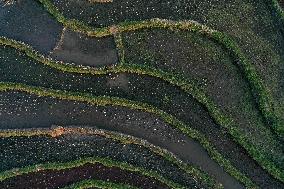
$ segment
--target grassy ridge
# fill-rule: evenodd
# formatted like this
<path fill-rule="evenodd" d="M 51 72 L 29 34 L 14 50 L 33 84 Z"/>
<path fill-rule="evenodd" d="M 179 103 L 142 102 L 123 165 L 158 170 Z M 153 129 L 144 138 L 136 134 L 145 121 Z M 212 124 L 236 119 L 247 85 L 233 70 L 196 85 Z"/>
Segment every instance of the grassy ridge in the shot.
<path fill-rule="evenodd" d="M 64 26 L 69 28 L 75 31 L 87 34 L 90 36 L 100 36 L 109 35 L 111 34 L 110 31 L 104 30 L 105 29 L 96 30 L 96 31 L 82 22 L 79 21 L 74 19 L 66 19 L 58 10 L 52 3 L 51 1 L 47 0 L 38 0 L 44 7 L 49 13 L 55 17 L 57 21 L 64 25 Z"/>
<path fill-rule="evenodd" d="M 180 169 L 184 171 L 190 175 L 195 179 L 209 186 L 209 188 L 222 188 L 221 184 L 217 182 L 207 174 L 202 172 L 198 169 L 188 164 L 184 163 L 173 154 L 166 150 L 152 144 L 144 140 L 131 136 L 116 132 L 103 130 L 103 129 L 82 128 L 74 127 L 58 127 L 54 129 L 30 129 L 18 130 L 20 129 L 12 130 L 0 130 L 0 137 L 10 137 L 23 136 L 28 137 L 42 135 L 55 136 L 56 131 L 60 130 L 60 134 L 73 133 L 90 134 L 95 135 L 99 135 L 119 142 L 125 144 L 133 144 L 142 146 L 161 156 L 167 160 L 177 165 Z"/>
<path fill-rule="evenodd" d="M 238 60 L 241 73 L 246 77 L 252 89 L 258 103 L 260 111 L 261 111 L 265 118 L 272 128 L 280 137 L 284 137 L 284 124 L 278 116 L 274 109 L 273 97 L 269 94 L 252 63 L 247 59 L 235 41 L 227 35 L 221 32 L 212 29 L 204 25 L 198 23 L 194 21 L 183 21 L 179 22 L 162 19 L 150 19 L 152 20 L 140 21 L 130 21 L 121 23 L 114 27 L 116 27 L 117 32 L 124 32 L 131 31 L 148 28 L 163 28 L 173 30 L 185 30 L 193 32 L 197 32 L 203 34 L 207 37 L 211 38 L 215 40 L 222 45 Z M 80 32 L 92 37 L 100 37 L 110 35 L 112 35 L 112 29 L 114 26 L 102 28 L 95 29 L 78 20 L 70 19 L 65 18 L 52 3 L 48 0 L 39 0 L 48 11 L 51 14 L 61 23 L 65 26 L 70 28 L 75 31 Z M 280 8 L 277 2 L 275 3 L 276 0 L 273 0 L 274 4 Z M 277 9 L 282 15 L 282 12 Z"/>
<path fill-rule="evenodd" d="M 281 135 L 283 129 L 282 124 L 273 111 L 273 102 L 272 98 L 266 90 L 258 76 L 253 66 L 247 60 L 238 47 L 236 43 L 224 34 L 210 29 L 204 26 L 194 22 L 174 22 L 166 20 L 153 19 L 153 20 L 137 22 L 128 22 L 122 23 L 117 26 L 119 32 L 137 30 L 143 28 L 165 28 L 174 30 L 178 29 L 182 29 L 205 34 L 206 36 L 214 39 L 232 51 L 230 51 L 240 62 L 239 66 L 250 82 L 253 90 L 257 97 L 260 109 L 263 113 L 268 121 L 279 134 Z M 283 181 L 284 179 L 283 172 L 276 167 L 258 152 L 258 150 L 248 144 L 241 136 L 236 127 L 231 129 L 232 125 L 231 119 L 227 118 L 223 115 L 215 107 L 206 97 L 197 92 L 194 92 L 199 96 L 199 101 L 203 102 L 206 105 L 212 116 L 221 125 L 229 128 L 231 134 L 236 137 L 239 143 L 243 145 L 254 159 L 261 163 L 264 168 L 268 170 L 277 178 Z M 40 0 L 44 5 L 60 22 L 76 31 L 85 33 L 90 36 L 94 36 L 98 37 L 112 34 L 110 28 L 103 28 L 95 30 L 92 28 L 87 26 L 83 23 L 76 20 L 69 20 L 63 17 L 50 1 L 46 0 Z M 185 89 L 189 87 L 192 91 L 193 86 L 188 86 L 186 81 L 181 83 L 185 83 Z M 76 72 L 73 69 L 62 66 L 63 69 Z M 167 75 L 176 81 L 176 76 L 172 74 Z M 109 72 L 104 69 L 101 69 L 99 74 Z M 144 71 L 139 70 L 141 74 L 149 74 Z M 125 67 L 117 67 L 123 71 Z M 127 69 L 128 73 L 131 69 Z M 149 67 L 148 70 L 152 70 Z"/>
<path fill-rule="evenodd" d="M 125 64 L 125 51 L 123 45 L 123 41 L 121 33 L 114 33 L 114 38 L 116 46 L 116 48 L 118 52 L 119 62 L 121 64 Z"/>
<path fill-rule="evenodd" d="M 248 60 L 242 52 L 235 41 L 227 35 L 223 33 L 211 29 L 206 26 L 200 24 L 193 21 L 176 22 L 167 20 L 155 19 L 144 21 L 138 21 L 124 22 L 117 25 L 116 27 L 119 32 L 132 31 L 144 28 L 164 28 L 174 30 L 186 30 L 194 32 L 198 32 L 204 34 L 208 37 L 213 39 L 224 46 L 236 59 L 239 63 L 238 67 L 239 67 L 242 73 L 247 79 L 251 87 L 253 93 L 258 103 L 259 108 L 261 111 L 267 122 L 275 133 L 282 138 L 284 137 L 284 123 L 278 115 L 281 115 L 274 109 L 275 105 L 272 97 L 264 85 L 257 72 L 253 65 Z M 82 22 L 77 20 L 70 20 L 66 19 L 49 0 L 39 0 L 45 7 L 58 21 L 67 26 L 70 21 L 73 24 L 69 24 L 71 28 L 79 32 L 85 33 L 90 36 L 94 36 L 98 37 L 107 35 L 111 35 L 110 27 L 96 29 L 96 30 Z M 281 18 L 284 18 L 283 15 L 284 14 L 276 0 L 271 0 L 272 4 L 278 15 L 282 15 Z M 81 25 L 85 26 L 80 29 Z M 279 178 L 279 174 L 277 174 L 277 178 Z M 60 20 L 57 18 L 64 18 Z M 271 168 L 267 168 L 268 170 Z"/>
<path fill-rule="evenodd" d="M 123 72 L 139 74 L 144 75 L 149 75 L 155 77 L 160 78 L 174 85 L 179 86 L 183 90 L 191 94 L 196 99 L 201 103 L 206 106 L 211 116 L 215 119 L 218 124 L 227 128 L 232 136 L 243 146 L 256 161 L 260 162 L 261 166 L 266 169 L 270 171 L 273 176 L 283 181 L 284 177 L 283 171 L 282 171 L 272 163 L 252 145 L 248 141 L 248 140 L 242 137 L 242 133 L 239 132 L 238 127 L 232 120 L 232 119 L 223 115 L 211 99 L 210 99 L 192 82 L 183 78 L 183 77 L 177 74 L 169 73 L 146 66 L 140 65 L 119 64 L 118 66 L 114 66 L 95 69 L 91 68 L 90 69 L 78 66 L 67 64 L 49 59 L 40 54 L 29 46 L 23 43 L 8 39 L 4 37 L 0 37 L 0 44 L 7 45 L 22 51 L 32 58 L 44 64 L 62 71 L 80 73 L 89 73 L 95 75 L 111 73 L 116 73 Z M 121 43 L 118 45 L 120 49 L 122 45 Z M 123 52 L 123 48 L 122 50 L 119 52 Z"/>
<path fill-rule="evenodd" d="M 41 96 L 47 96 L 56 98 L 64 100 L 71 100 L 83 102 L 88 103 L 93 105 L 104 106 L 108 105 L 119 106 L 127 107 L 131 109 L 139 110 L 155 114 L 169 124 L 178 129 L 187 136 L 196 140 L 206 149 L 210 156 L 222 166 L 229 174 L 233 176 L 238 180 L 243 183 L 249 188 L 258 188 L 250 179 L 233 167 L 229 161 L 222 157 L 222 156 L 215 148 L 211 146 L 210 142 L 208 141 L 206 137 L 197 131 L 191 128 L 171 115 L 150 105 L 143 103 L 120 98 L 103 96 L 93 96 L 88 94 L 55 90 L 38 87 L 29 86 L 22 84 L 10 83 L 6 83 L 0 82 L 0 91 L 6 91 L 13 90 L 25 92 L 36 95 Z"/>
<path fill-rule="evenodd" d="M 269 94 L 264 85 L 262 80 L 257 73 L 256 69 L 254 67 L 248 60 L 237 45 L 235 41 L 231 40 L 229 37 L 224 34 L 220 32 L 215 32 L 212 34 L 212 38 L 220 43 L 229 50 L 230 54 L 239 62 L 238 66 L 242 73 L 244 73 L 249 82 L 250 86 L 258 104 L 260 110 L 268 123 L 272 128 L 280 137 L 284 137 L 284 126 L 280 119 L 275 114 L 274 106 L 275 107 L 272 96 Z"/>
<path fill-rule="evenodd" d="M 63 188 L 64 189 L 87 189 L 93 187 L 99 188 L 102 189 L 139 189 L 136 187 L 124 184 L 120 184 L 109 182 L 104 181 L 100 180 L 90 179 L 86 179 L 88 180 L 84 180 L 71 185 Z"/>
<path fill-rule="evenodd" d="M 35 172 L 42 170 L 59 170 L 68 169 L 76 167 L 82 166 L 88 163 L 92 164 L 99 163 L 103 164 L 104 166 L 111 167 L 117 167 L 121 169 L 134 172 L 138 172 L 138 173 L 148 177 L 151 177 L 173 188 L 186 188 L 176 183 L 161 176 L 157 173 L 153 171 L 149 171 L 143 168 L 139 167 L 135 167 L 124 162 L 120 162 L 112 160 L 112 159 L 105 158 L 91 157 L 93 158 L 88 158 L 80 159 L 75 161 L 62 163 L 50 163 L 34 165 L 16 169 L 10 170 L 3 172 L 0 173 L 0 181 L 17 176 L 30 173 Z"/>

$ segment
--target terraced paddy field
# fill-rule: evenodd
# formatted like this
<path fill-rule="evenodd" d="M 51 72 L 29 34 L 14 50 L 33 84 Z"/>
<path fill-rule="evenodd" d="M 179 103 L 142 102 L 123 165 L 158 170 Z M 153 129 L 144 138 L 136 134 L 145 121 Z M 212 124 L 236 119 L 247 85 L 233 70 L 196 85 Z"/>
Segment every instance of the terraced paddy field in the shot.
<path fill-rule="evenodd" d="M 90 0 L 0 0 L 0 188 L 28 189 L 83 188 L 143 188 L 147 189 L 186 188 L 223 188 L 234 189 L 249 188 L 284 189 L 284 14 L 282 1 L 270 0 L 191 1 L 187 0 L 168 1 L 148 0 L 114 0 L 110 1 Z"/>

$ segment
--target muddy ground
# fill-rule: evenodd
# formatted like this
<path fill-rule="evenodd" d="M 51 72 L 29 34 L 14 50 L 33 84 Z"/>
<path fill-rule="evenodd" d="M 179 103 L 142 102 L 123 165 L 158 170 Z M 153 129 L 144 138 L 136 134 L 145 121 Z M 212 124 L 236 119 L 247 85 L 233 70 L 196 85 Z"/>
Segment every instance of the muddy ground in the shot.
<path fill-rule="evenodd" d="M 63 28 L 61 24 L 56 21 L 39 3 L 38 1 L 30 0 L 17 0 L 14 4 L 3 6 L 5 1 L 0 1 L 0 36 L 4 36 L 16 40 L 21 41 L 33 47 L 44 54 L 48 54 L 56 45 L 60 38 L 60 35 Z"/>
<path fill-rule="evenodd" d="M 57 45 L 51 53 L 50 56 L 55 59 L 69 63 L 73 63 L 77 65 L 80 65 L 96 67 L 114 65 L 118 63 L 118 57 L 116 49 L 116 45 L 113 37 L 107 37 L 99 38 L 89 37 L 85 35 L 72 31 L 68 29 L 64 29 L 62 35 L 61 33 L 61 38 Z"/>
<path fill-rule="evenodd" d="M 98 164 L 87 164 L 75 168 L 60 170 L 43 170 L 32 173 L 22 175 L 7 179 L 0 183 L 0 188 L 3 189 L 41 189 L 45 188 L 52 189 L 61 188 L 83 180 L 89 179 L 93 179 L 106 181 L 110 181 L 114 183 L 128 184 L 142 189 L 167 189 L 168 187 L 164 184 L 152 178 L 141 175 L 135 172 L 128 171 L 115 167 L 107 167 L 102 164 L 96 163 Z"/>
<path fill-rule="evenodd" d="M 25 83 L 29 85 L 36 85 L 55 89 L 87 92 L 96 95 L 103 95 L 116 96 L 129 99 L 149 103 L 165 111 L 174 115 L 189 125 L 205 134 L 210 141 L 225 157 L 230 159 L 232 163 L 244 169 L 249 175 L 253 172 L 249 169 L 247 169 L 248 165 L 255 167 L 259 167 L 261 172 L 263 172 L 261 168 L 247 155 L 243 148 L 238 145 L 235 141 L 214 122 L 204 107 L 202 106 L 194 99 L 190 95 L 186 94 L 176 87 L 174 87 L 163 81 L 147 76 L 139 76 L 132 74 L 117 74 L 113 75 L 94 77 L 94 76 L 66 73 L 60 72 L 54 69 L 49 68 L 40 64 L 24 58 L 22 64 L 13 63 L 13 58 L 19 58 L 24 57 L 18 55 L 10 56 L 13 54 L 11 49 L 7 48 L 3 52 L 8 52 L 12 54 L 3 54 L 8 57 L 3 59 L 7 60 L 2 66 L 3 74 L 0 78 L 5 81 Z M 127 80 L 122 81 L 123 88 L 121 85 L 120 87 L 121 80 L 119 79 L 116 86 L 112 88 L 108 81 L 115 81 L 118 76 L 121 75 L 126 75 Z M 267 184 L 266 179 L 263 183 L 262 175 L 259 177 L 252 177 L 255 178 L 259 178 L 260 183 Z M 279 151 L 280 146 L 274 145 L 275 152 Z M 271 156 L 275 160 L 278 156 Z M 244 167 L 244 162 L 248 163 Z M 127 87 L 125 87 L 126 81 L 127 81 Z M 164 100 L 166 96 L 168 100 Z M 22 74 L 15 74 L 18 72 Z"/>
<path fill-rule="evenodd" d="M 190 187 L 196 186 L 202 188 L 202 184 L 197 183 L 191 176 L 174 164 L 161 156 L 142 146 L 135 144 L 124 144 L 102 136 L 87 134 L 65 134 L 57 137 L 42 136 L 24 137 L 20 137 L 0 138 L 0 145 L 2 153 L 0 155 L 0 169 L 1 171 L 33 165 L 51 162 L 67 162 L 92 157 L 111 159 L 115 161 L 127 163 L 131 165 L 140 167 L 150 171 L 155 171 L 166 178 L 185 186 Z"/>
<path fill-rule="evenodd" d="M 0 125 L 4 128 L 47 128 L 51 125 L 70 126 L 71 123 L 74 126 L 85 126 L 116 131 L 147 140 L 154 145 L 159 146 L 168 150 L 184 161 L 197 166 L 214 176 L 225 185 L 232 186 L 234 182 L 237 189 L 241 187 L 214 161 L 210 157 L 200 144 L 191 139 L 153 115 L 148 113 L 132 110 L 125 108 L 112 106 L 102 107 L 98 107 L 76 102 L 58 100 L 50 98 L 34 96 L 16 92 L 16 93 L 11 92 L 9 93 L 0 93 L 1 104 L 0 109 L 2 113 L 0 117 Z"/>

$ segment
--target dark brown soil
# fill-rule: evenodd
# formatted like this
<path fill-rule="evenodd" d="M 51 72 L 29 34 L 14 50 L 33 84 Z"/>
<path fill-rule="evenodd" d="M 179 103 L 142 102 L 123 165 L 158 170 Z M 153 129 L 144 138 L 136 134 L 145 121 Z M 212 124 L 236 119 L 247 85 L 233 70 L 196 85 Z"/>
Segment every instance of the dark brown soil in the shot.
<path fill-rule="evenodd" d="M 0 183 L 0 188 L 3 189 L 54 189 L 59 188 L 87 179 L 94 179 L 108 181 L 116 183 L 128 184 L 134 186 L 141 188 L 148 189 L 168 189 L 167 185 L 164 184 L 150 177 L 147 177 L 134 172 L 128 171 L 115 167 L 107 167 L 103 165 L 98 163 L 99 164 L 86 164 L 82 166 L 74 168 L 61 170 L 43 170 L 33 173 L 26 174 L 7 179 Z"/>
<path fill-rule="evenodd" d="M 96 67 L 100 66 L 113 65 L 118 62 L 118 58 L 117 54 L 116 47 L 113 37 L 109 37 L 97 38 L 92 37 L 92 38 L 82 34 L 73 32 L 73 31 L 67 29 L 64 30 L 60 41 L 55 49 L 51 53 L 51 57 L 52 57 L 58 60 L 62 60 L 68 63 L 74 63 L 77 65 L 93 66 Z"/>

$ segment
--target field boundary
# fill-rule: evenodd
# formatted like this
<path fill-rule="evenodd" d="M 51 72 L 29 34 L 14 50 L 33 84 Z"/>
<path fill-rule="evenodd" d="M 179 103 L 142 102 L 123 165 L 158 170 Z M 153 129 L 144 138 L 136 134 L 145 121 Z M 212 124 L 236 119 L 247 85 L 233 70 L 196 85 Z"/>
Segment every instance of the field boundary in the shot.
<path fill-rule="evenodd" d="M 63 24 L 65 28 L 70 28 L 75 31 L 80 32 L 92 37 L 114 36 L 116 42 L 121 65 L 106 67 L 99 69 L 93 69 L 90 71 L 91 67 L 80 66 L 76 66 L 72 64 L 54 61 L 50 58 L 46 58 L 30 47 L 23 43 L 19 45 L 9 39 L 0 39 L 0 43 L 11 46 L 26 53 L 30 57 L 44 64 L 62 71 L 77 73 L 83 73 L 97 75 L 101 74 L 125 72 L 131 73 L 148 75 L 159 78 L 179 87 L 190 94 L 199 102 L 205 106 L 213 119 L 221 126 L 227 129 L 233 138 L 244 147 L 250 156 L 254 159 L 273 176 L 284 183 L 284 171 L 279 168 L 269 161 L 257 150 L 262 148 L 255 148 L 242 134 L 235 123 L 217 108 L 216 106 L 201 90 L 197 89 L 194 83 L 190 81 L 182 81 L 183 78 L 172 73 L 168 73 L 158 69 L 153 70 L 152 68 L 146 66 L 130 65 L 125 65 L 125 61 L 121 33 L 148 28 L 159 28 L 173 30 L 185 30 L 200 33 L 206 37 L 215 41 L 228 50 L 228 51 L 237 62 L 236 64 L 240 71 L 240 74 L 245 76 L 246 80 L 249 84 L 251 93 L 256 99 L 258 107 L 270 128 L 280 137 L 284 137 L 284 124 L 278 115 L 273 98 L 261 78 L 254 66 L 248 59 L 236 42 L 227 34 L 211 29 L 206 26 L 193 21 L 181 21 L 177 22 L 158 18 L 142 21 L 122 22 L 115 26 L 101 28 L 95 29 L 78 20 L 65 18 L 52 3 L 50 0 L 37 0 L 44 6 L 47 11 L 55 17 L 57 21 Z M 271 0 L 276 12 L 282 22 L 284 19 L 284 13 L 276 0 Z M 152 107 L 164 113 L 166 113 L 154 107 Z M 111 29 L 116 29 L 115 32 Z"/>
<path fill-rule="evenodd" d="M 110 182 L 105 181 L 101 180 L 93 179 L 85 179 L 87 180 L 83 180 L 70 185 L 62 188 L 60 189 L 89 189 L 90 187 L 94 187 L 102 189 L 139 189 L 139 188 L 126 184 Z"/>
<path fill-rule="evenodd" d="M 212 118 L 221 126 L 222 126 L 228 130 L 230 134 L 240 145 L 244 147 L 250 156 L 259 163 L 261 167 L 269 171 L 271 175 L 280 180 L 284 182 L 284 173 L 267 160 L 255 147 L 247 142 L 247 139 L 243 138 L 237 126 L 232 119 L 222 114 L 221 112 L 213 102 L 213 101 L 206 96 L 194 83 L 190 81 L 185 79 L 181 76 L 177 74 L 170 73 L 147 66 L 138 65 L 134 64 L 131 65 L 126 63 L 113 66 L 98 68 L 94 68 L 79 66 L 52 60 L 51 58 L 46 58 L 40 54 L 31 47 L 21 42 L 18 42 L 14 40 L 8 39 L 4 37 L 0 37 L 0 45 L 7 45 L 17 49 L 18 50 L 23 51 L 26 55 L 43 64 L 62 71 L 65 72 L 89 74 L 95 75 L 99 75 L 111 73 L 119 73 L 123 72 L 136 74 L 141 75 L 147 75 L 158 78 L 168 82 L 173 85 L 177 86 L 194 97 L 198 102 L 204 105 Z"/>
<path fill-rule="evenodd" d="M 173 30 L 184 30 L 201 33 L 207 37 L 214 40 L 226 48 L 235 59 L 238 60 L 237 66 L 239 69 L 241 74 L 245 76 L 246 79 L 250 86 L 252 94 L 256 97 L 256 101 L 258 105 L 259 109 L 272 130 L 280 137 L 284 137 L 284 125 L 278 115 L 275 111 L 273 98 L 266 88 L 263 82 L 252 63 L 247 59 L 245 55 L 241 50 L 236 42 L 230 37 L 224 33 L 212 29 L 195 21 L 175 21 L 163 19 L 155 18 L 148 20 L 140 21 L 136 21 L 122 22 L 115 26 L 117 28 L 118 32 L 123 32 L 132 31 L 140 29 L 153 28 L 163 28 Z M 112 35 L 111 29 L 113 26 L 95 29 L 81 21 L 74 19 L 68 19 L 63 16 L 58 9 L 54 6 L 50 0 L 38 0 L 51 15 L 55 17 L 55 19 L 66 27 L 68 27 L 75 31 L 86 34 L 91 37 L 101 37 L 105 36 Z M 278 5 L 277 0 L 272 0 L 274 6 Z M 282 17 L 284 13 L 280 10 Z"/>
<path fill-rule="evenodd" d="M 246 187 L 251 188 L 258 188 L 250 179 L 238 170 L 213 147 L 211 145 L 207 138 L 196 130 L 193 129 L 173 116 L 148 104 L 129 100 L 121 98 L 116 97 L 100 96 L 93 96 L 89 94 L 75 92 L 71 92 L 56 90 L 48 89 L 40 87 L 35 87 L 17 83 L 0 82 L 0 91 L 19 91 L 37 95 L 38 96 L 43 96 L 57 98 L 63 100 L 67 100 L 83 102 L 93 105 L 104 106 L 109 105 L 126 107 L 131 109 L 138 110 L 154 114 L 156 115 L 175 128 L 180 130 L 184 134 L 193 139 L 198 141 L 208 153 L 212 159 L 216 161 L 219 165 L 223 167 L 227 173 L 234 177 L 241 182 L 245 184 Z"/>
<path fill-rule="evenodd" d="M 55 137 L 65 134 L 86 134 L 97 135 L 117 141 L 123 144 L 133 144 L 142 146 L 150 150 L 154 153 L 173 163 L 179 167 L 180 169 L 184 171 L 195 179 L 201 182 L 206 184 L 212 188 L 222 188 L 221 184 L 215 180 L 206 173 L 197 168 L 192 165 L 185 163 L 181 160 L 175 155 L 167 150 L 160 147 L 154 145 L 143 139 L 113 131 L 109 131 L 102 129 L 96 129 L 88 127 L 80 128 L 82 127 L 69 127 L 55 126 L 55 128 L 39 129 L 14 129 L 0 130 L 0 138 L 24 136 L 24 137 L 28 137 L 41 135 L 45 135 Z"/>
<path fill-rule="evenodd" d="M 165 178 L 154 171 L 149 171 L 143 168 L 130 165 L 130 164 L 123 162 L 116 161 L 109 158 L 89 157 L 87 158 L 83 158 L 73 161 L 61 163 L 54 162 L 52 163 L 39 164 L 30 166 L 28 166 L 21 168 L 15 168 L 11 170 L 0 172 L 0 182 L 6 179 L 12 178 L 17 176 L 31 173 L 44 170 L 61 170 L 73 168 L 77 167 L 82 166 L 89 163 L 92 164 L 100 163 L 108 167 L 117 167 L 123 170 L 135 172 L 139 172 L 138 173 L 148 177 L 151 177 L 173 188 L 178 188 L 182 189 L 185 188 L 185 187 L 172 181 Z"/>

